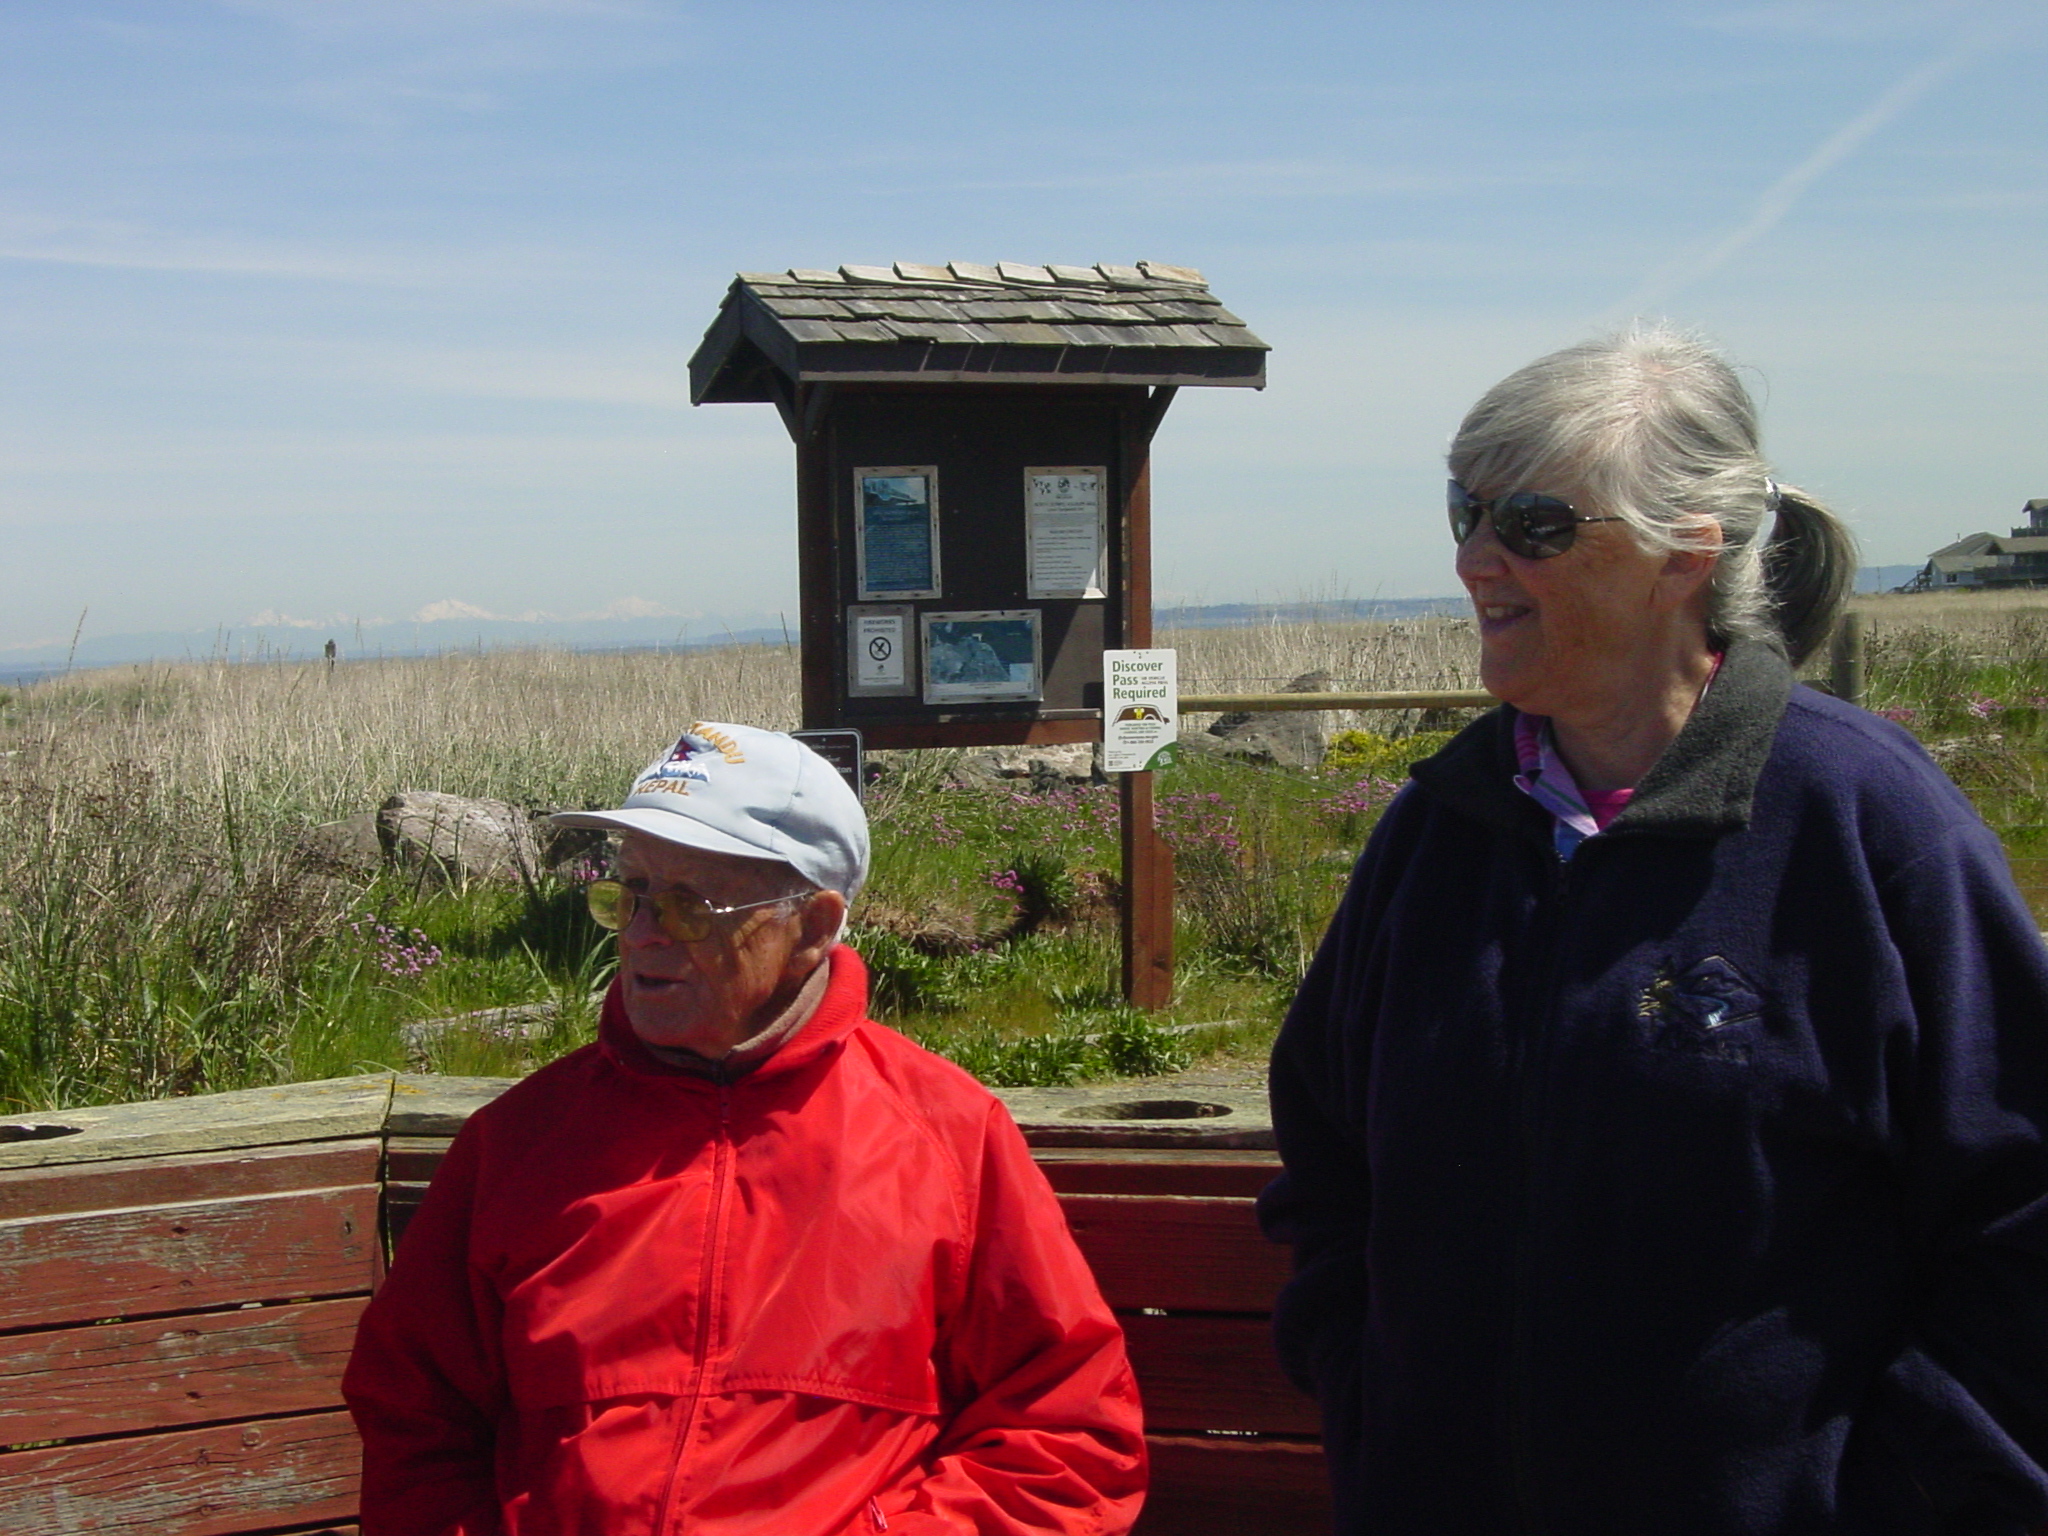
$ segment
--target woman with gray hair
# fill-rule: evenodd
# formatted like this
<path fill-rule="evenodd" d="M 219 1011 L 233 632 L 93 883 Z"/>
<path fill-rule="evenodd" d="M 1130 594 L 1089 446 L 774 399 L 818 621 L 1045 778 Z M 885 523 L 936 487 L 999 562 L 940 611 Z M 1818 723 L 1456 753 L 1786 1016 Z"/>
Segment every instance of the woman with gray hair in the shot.
<path fill-rule="evenodd" d="M 1794 681 L 1792 668 L 1828 634 L 1853 575 L 1853 542 L 1819 501 L 1771 477 L 1750 399 L 1726 361 L 1692 338 L 1641 328 L 1541 358 L 1485 394 L 1450 448 L 1449 517 L 1496 708 L 1422 764 L 1377 826 L 1275 1047 L 1270 1090 L 1285 1172 L 1260 1202 L 1268 1232 L 1297 1250 L 1275 1331 L 1289 1373 L 1322 1402 L 1339 1529 L 1350 1533 L 2021 1533 L 2048 1522 L 2048 956 L 1993 836 L 1908 734 Z"/>

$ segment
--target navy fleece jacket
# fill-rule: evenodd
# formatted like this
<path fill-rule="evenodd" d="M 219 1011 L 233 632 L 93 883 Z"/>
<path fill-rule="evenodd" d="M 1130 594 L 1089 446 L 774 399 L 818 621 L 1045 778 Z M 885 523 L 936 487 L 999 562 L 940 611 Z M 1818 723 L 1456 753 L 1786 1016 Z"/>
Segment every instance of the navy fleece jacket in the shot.
<path fill-rule="evenodd" d="M 1708 695 L 1618 819 L 1561 864 L 1544 813 L 1512 786 L 1511 710 L 1495 710 L 1422 765 L 1375 831 L 1275 1048 L 1270 1091 L 1286 1172 L 1260 1202 L 1269 1235 L 1296 1245 L 1296 1272 L 1275 1317 L 1283 1363 L 1322 1403 L 1341 1532 L 1591 1536 L 1601 1533 L 2020 1533 L 2048 1519 L 2048 954 L 1991 833 L 1911 738 L 1882 720 L 1801 687 L 1774 646 L 1737 644 Z"/>

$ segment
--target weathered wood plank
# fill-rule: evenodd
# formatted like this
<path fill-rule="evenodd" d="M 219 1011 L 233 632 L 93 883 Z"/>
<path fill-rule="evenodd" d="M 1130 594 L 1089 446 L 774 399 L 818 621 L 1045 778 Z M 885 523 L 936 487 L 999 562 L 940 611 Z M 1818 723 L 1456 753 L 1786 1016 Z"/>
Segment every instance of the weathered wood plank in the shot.
<path fill-rule="evenodd" d="M 442 1163 L 453 1140 L 448 1136 L 394 1136 L 386 1142 L 384 1217 L 387 1242 L 394 1251 L 424 1197 L 429 1184 Z"/>
<path fill-rule="evenodd" d="M 390 1137 L 453 1137 L 472 1114 L 513 1086 L 518 1079 L 446 1077 L 424 1074 L 399 1074 L 395 1080 L 388 1120 L 383 1128 Z"/>
<path fill-rule="evenodd" d="M 233 1533 L 355 1520 L 360 1446 L 346 1413 L 335 1412 L 0 1454 L 0 1530 L 11 1536 L 49 1536 L 72 1532 L 147 1533 L 152 1536 L 229 1536 Z"/>
<path fill-rule="evenodd" d="M 1332 1510 L 1321 1446 L 1303 1442 L 1147 1435 L 1153 1473 L 1151 1487 L 1134 1536 L 1248 1536 L 1252 1533 L 1316 1533 L 1331 1529 Z"/>
<path fill-rule="evenodd" d="M 1263 1150 L 1215 1149 L 1141 1149 L 1035 1148 L 1032 1155 L 1056 1191 L 1064 1193 L 1203 1195 L 1254 1198 L 1281 1170 L 1276 1154 Z"/>
<path fill-rule="evenodd" d="M 1122 1309 L 1153 1309 L 1267 1314 L 1290 1269 L 1287 1251 L 1265 1241 L 1256 1223 L 1252 1199 L 1084 1194 L 1059 1197 L 1076 1240 L 1111 1306 Z"/>
<path fill-rule="evenodd" d="M 372 1138 L 39 1168 L 0 1170 L 0 1220 L 72 1212 L 200 1201 L 300 1189 L 325 1188 L 374 1182 L 379 1176 L 380 1140 Z"/>
<path fill-rule="evenodd" d="M 428 1185 L 424 1182 L 391 1182 L 385 1186 L 383 1210 L 386 1243 L 390 1252 L 395 1254 L 407 1228 L 424 1199 Z"/>
<path fill-rule="evenodd" d="M 447 1136 L 394 1135 L 385 1142 L 385 1177 L 389 1180 L 424 1184 L 431 1180 L 452 1143 L 452 1138 Z"/>
<path fill-rule="evenodd" d="M 1198 1150 L 1264 1150 L 1271 1154 L 1274 1143 L 1269 1107 L 1264 1089 L 1247 1085 L 1235 1087 L 1166 1088 L 1157 1083 L 1100 1084 L 1062 1088 L 1008 1088 L 996 1089 L 1032 1148 Z"/>
<path fill-rule="evenodd" d="M 1293 712 L 1386 709 L 1482 709 L 1499 701 L 1479 690 L 1409 690 L 1343 693 L 1195 695 L 1182 695 L 1178 701 L 1182 714 L 1237 712 Z"/>
<path fill-rule="evenodd" d="M 1159 1431 L 1254 1431 L 1259 1433 L 1316 1436 L 1320 1431 L 1320 1415 L 1315 1403 L 1297 1390 L 1278 1367 L 1266 1318 L 1128 1314 L 1121 1316 L 1149 1427 Z"/>
<path fill-rule="evenodd" d="M 134 1433 L 194 1424 L 321 1410 L 341 1406 L 339 1385 L 364 1300 L 347 1299 L 0 1336 L 0 1445 Z"/>
<path fill-rule="evenodd" d="M 0 1222 L 0 1328 L 50 1326 L 259 1301 L 284 1300 L 367 1292 L 375 1281 L 378 1187 L 371 1185 Z"/>
<path fill-rule="evenodd" d="M 380 1074 L 143 1103 L 101 1106 L 0 1117 L 0 1168 L 24 1168 L 368 1136 L 381 1134 L 392 1096 L 393 1074 Z M 9 1127 L 73 1127 L 77 1133 L 46 1139 L 11 1141 L 6 1135 Z"/>

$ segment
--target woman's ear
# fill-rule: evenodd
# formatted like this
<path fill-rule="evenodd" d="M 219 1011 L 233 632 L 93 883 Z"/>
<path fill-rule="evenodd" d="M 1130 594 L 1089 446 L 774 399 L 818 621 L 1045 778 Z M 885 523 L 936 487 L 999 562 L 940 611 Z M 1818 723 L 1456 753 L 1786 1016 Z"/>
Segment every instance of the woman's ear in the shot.
<path fill-rule="evenodd" d="M 1723 542 L 1721 527 L 1717 520 L 1699 514 L 1694 520 L 1694 530 L 1700 537 L 1699 546 L 1673 551 L 1667 555 L 1659 577 L 1659 585 L 1677 606 L 1688 602 L 1704 589 L 1719 559 Z"/>

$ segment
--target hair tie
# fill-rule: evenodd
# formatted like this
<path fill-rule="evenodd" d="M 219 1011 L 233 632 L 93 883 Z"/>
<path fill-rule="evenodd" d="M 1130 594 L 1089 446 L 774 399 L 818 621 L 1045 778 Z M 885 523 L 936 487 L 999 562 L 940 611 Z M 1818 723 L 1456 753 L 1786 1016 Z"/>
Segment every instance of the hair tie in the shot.
<path fill-rule="evenodd" d="M 1774 514 L 1780 510 L 1782 499 L 1780 488 L 1775 480 L 1767 476 L 1764 483 L 1765 501 L 1765 511 Z"/>

